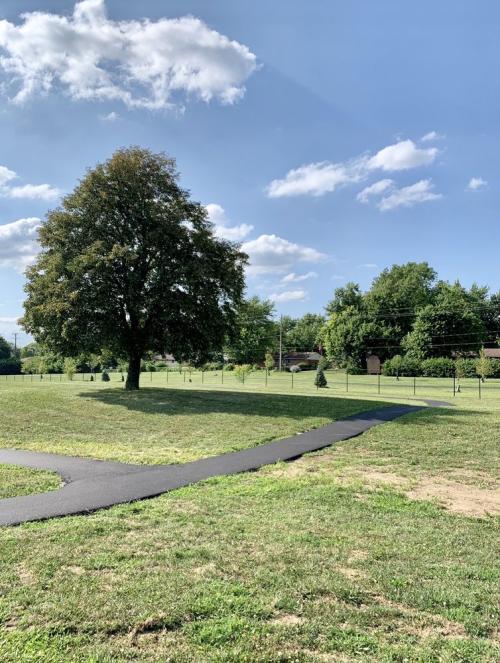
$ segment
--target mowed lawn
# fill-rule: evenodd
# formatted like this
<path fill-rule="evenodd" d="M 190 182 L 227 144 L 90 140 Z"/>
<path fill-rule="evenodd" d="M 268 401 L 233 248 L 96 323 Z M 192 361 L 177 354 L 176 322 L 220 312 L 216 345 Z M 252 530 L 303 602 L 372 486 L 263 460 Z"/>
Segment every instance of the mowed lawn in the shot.
<path fill-rule="evenodd" d="M 442 410 L 428 409 L 377 428 L 360 437 L 290 463 L 281 463 L 253 473 L 211 480 L 149 500 L 84 516 L 0 529 L 0 660 L 7 663 L 211 662 L 309 662 L 338 661 L 445 662 L 498 661 L 500 654 L 497 637 L 499 581 L 498 554 L 498 448 L 500 437 L 500 405 L 457 398 L 458 407 Z M 323 396 L 154 389 L 133 395 L 98 387 L 93 391 L 71 385 L 38 388 L 4 387 L 0 390 L 1 445 L 142 462 L 182 461 L 287 435 L 375 405 L 374 401 Z"/>
<path fill-rule="evenodd" d="M 384 404 L 362 399 L 333 399 L 318 395 L 305 399 L 296 394 L 186 389 L 148 388 L 148 382 L 140 392 L 126 393 L 118 382 L 108 388 L 101 383 L 68 382 L 61 384 L 21 384 L 12 382 L 0 383 L 0 407 L 1 411 L 0 448 L 12 447 L 126 462 L 153 464 L 185 462 L 225 452 L 246 448 L 327 424 L 334 420 Z"/>

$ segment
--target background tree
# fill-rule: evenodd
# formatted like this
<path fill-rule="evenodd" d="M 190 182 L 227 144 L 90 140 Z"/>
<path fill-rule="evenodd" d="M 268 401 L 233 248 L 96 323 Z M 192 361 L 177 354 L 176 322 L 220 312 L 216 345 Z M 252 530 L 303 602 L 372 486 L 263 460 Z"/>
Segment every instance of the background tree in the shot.
<path fill-rule="evenodd" d="M 13 352 L 12 351 L 12 347 L 3 336 L 0 336 L 0 360 L 4 359 L 8 359 L 12 356 Z"/>
<path fill-rule="evenodd" d="M 449 356 L 453 353 L 478 351 L 485 339 L 486 331 L 483 321 L 477 311 L 472 307 L 466 290 L 459 283 L 451 284 L 441 281 L 437 287 L 433 303 L 420 310 L 417 316 L 412 330 L 403 341 L 403 346 L 409 355 L 418 359 L 423 359 L 428 357 Z"/>
<path fill-rule="evenodd" d="M 201 359 L 221 347 L 225 338 L 231 334 L 243 289 L 246 258 L 235 245 L 215 237 L 204 206 L 190 200 L 188 192 L 180 188 L 174 159 L 140 148 L 118 150 L 110 160 L 89 171 L 72 193 L 64 198 L 60 207 L 49 213 L 40 230 L 41 253 L 27 275 L 24 327 L 39 342 L 67 356 L 75 356 L 82 352 L 100 353 L 103 349 L 128 358 L 127 389 L 139 389 L 141 357 L 148 351 L 171 352 L 177 358 Z"/>
<path fill-rule="evenodd" d="M 308 313 L 295 321 L 294 325 L 285 335 L 284 344 L 287 350 L 306 351 L 313 351 L 321 344 L 321 331 L 325 322 L 325 318 L 320 315 Z"/>
<path fill-rule="evenodd" d="M 226 350 L 231 360 L 239 364 L 254 364 L 262 361 L 267 350 L 275 344 L 276 328 L 273 320 L 274 308 L 273 303 L 268 300 L 262 300 L 255 296 L 242 302 L 238 306 L 233 337 Z"/>

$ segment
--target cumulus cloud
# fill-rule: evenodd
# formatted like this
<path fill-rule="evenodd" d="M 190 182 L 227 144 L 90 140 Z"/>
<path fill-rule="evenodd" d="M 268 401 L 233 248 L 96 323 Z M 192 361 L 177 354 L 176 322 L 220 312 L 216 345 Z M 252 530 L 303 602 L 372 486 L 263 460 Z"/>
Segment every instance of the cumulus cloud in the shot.
<path fill-rule="evenodd" d="M 302 165 L 298 168 L 290 170 L 283 179 L 275 179 L 266 188 L 267 195 L 272 198 L 305 195 L 320 196 L 328 192 L 332 192 L 345 185 L 357 183 L 367 179 L 374 172 L 378 170 L 389 172 L 403 171 L 430 164 L 434 161 L 439 153 L 438 148 L 419 148 L 413 141 L 408 139 L 385 147 L 373 155 L 367 154 L 343 163 L 333 163 L 326 161 Z M 387 183 L 388 179 L 381 181 Z"/>
<path fill-rule="evenodd" d="M 307 195 L 320 196 L 328 192 L 333 192 L 339 187 L 347 184 L 359 182 L 363 176 L 362 166 L 360 162 L 354 162 L 346 164 L 336 164 L 328 162 L 320 162 L 306 165 L 290 170 L 283 179 L 274 179 L 267 188 L 268 197 L 275 198 L 289 196 Z"/>
<path fill-rule="evenodd" d="M 11 185 L 12 180 L 17 179 L 18 175 L 13 171 L 4 166 L 0 166 L 0 196 L 15 199 L 36 199 L 48 201 L 58 198 L 62 192 L 58 189 L 47 184 L 34 185 L 30 184 L 15 186 Z"/>
<path fill-rule="evenodd" d="M 380 211 L 386 211 L 402 207 L 411 207 L 417 204 L 442 198 L 441 194 L 432 192 L 433 185 L 430 179 L 425 180 L 421 180 L 412 185 L 395 190 L 390 195 L 383 198 L 378 205 Z"/>
<path fill-rule="evenodd" d="M 250 274 L 256 274 L 273 273 L 277 274 L 289 272 L 298 263 L 313 263 L 325 260 L 326 256 L 315 249 L 288 241 L 273 234 L 274 235 L 261 235 L 257 239 L 246 242 L 242 245 L 242 250 L 249 255 L 250 260 L 250 264 L 247 270 Z"/>
<path fill-rule="evenodd" d="M 476 191 L 487 186 L 488 182 L 481 177 L 472 177 L 469 182 L 467 186 L 467 190 L 472 191 Z"/>
<path fill-rule="evenodd" d="M 296 290 L 292 291 L 283 291 L 285 292 L 271 294 L 269 297 L 273 302 L 278 303 L 283 303 L 293 301 L 301 301 L 305 300 L 307 296 L 307 292 L 303 290 Z"/>
<path fill-rule="evenodd" d="M 368 160 L 367 167 L 372 170 L 380 169 L 384 171 L 399 171 L 406 170 L 430 164 L 434 161 L 440 151 L 436 148 L 418 148 L 413 141 L 408 139 L 383 148 Z"/>
<path fill-rule="evenodd" d="M 39 251 L 38 236 L 38 229 L 41 223 L 41 219 L 34 217 L 29 218 L 25 218 L 6 224 L 0 226 L 0 267 L 11 267 L 21 272 L 34 260 Z"/>
<path fill-rule="evenodd" d="M 433 142 L 444 139 L 446 137 L 445 136 L 435 131 L 431 131 L 422 136 L 420 141 L 425 142 Z"/>
<path fill-rule="evenodd" d="M 318 273 L 311 271 L 301 275 L 296 274 L 292 272 L 284 276 L 281 280 L 282 283 L 295 283 L 302 282 L 308 280 L 312 278 L 318 278 Z"/>
<path fill-rule="evenodd" d="M 56 199 L 61 195 L 61 191 L 47 184 L 36 185 L 28 184 L 26 185 L 13 187 L 5 189 L 3 195 L 10 198 L 17 199 L 37 199 L 46 201 L 50 201 Z"/>
<path fill-rule="evenodd" d="M 371 185 L 363 189 L 357 196 L 358 201 L 364 204 L 368 203 L 373 196 L 380 195 L 390 189 L 394 187 L 394 181 L 391 179 L 384 179 L 378 181 Z"/>
<path fill-rule="evenodd" d="M 0 20 L 0 48 L 4 54 L 0 59 L 0 67 L 4 72 L 7 86 L 13 90 L 12 101 L 22 103 L 35 96 L 61 90 L 73 100 L 119 101 L 131 108 L 164 109 L 176 105 L 181 95 L 194 97 L 207 102 L 215 99 L 224 104 L 233 104 L 245 94 L 244 83 L 256 68 L 256 56 L 245 46 L 208 27 L 203 21 L 191 16 L 174 19 L 115 21 L 108 17 L 104 0 L 84 0 L 76 3 L 71 17 L 42 11 L 26 13 L 21 16 L 22 22 L 17 25 L 6 20 Z"/>
<path fill-rule="evenodd" d="M 252 225 L 243 223 L 239 225 L 233 226 L 228 225 L 230 222 L 223 207 L 214 203 L 206 205 L 209 219 L 215 226 L 214 231 L 215 235 L 226 240 L 238 242 L 244 239 L 253 229 Z"/>

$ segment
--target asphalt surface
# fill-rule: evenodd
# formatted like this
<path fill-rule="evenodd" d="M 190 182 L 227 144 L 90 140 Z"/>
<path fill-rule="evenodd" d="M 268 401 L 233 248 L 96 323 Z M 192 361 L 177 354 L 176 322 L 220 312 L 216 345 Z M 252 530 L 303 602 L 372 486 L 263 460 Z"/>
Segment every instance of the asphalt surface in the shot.
<path fill-rule="evenodd" d="M 54 471 L 60 474 L 65 484 L 60 490 L 0 500 L 0 525 L 12 525 L 70 515 L 84 514 L 115 505 L 157 496 L 163 493 L 213 477 L 255 470 L 265 465 L 292 460 L 306 453 L 318 450 L 361 434 L 373 427 L 401 416 L 421 410 L 423 406 L 405 405 L 395 405 L 358 414 L 314 430 L 284 439 L 236 452 L 228 453 L 183 464 L 150 466 L 103 461 L 11 449 L 0 450 L 0 463 Z M 437 407 L 450 405 L 440 401 L 425 401 L 429 406 Z"/>

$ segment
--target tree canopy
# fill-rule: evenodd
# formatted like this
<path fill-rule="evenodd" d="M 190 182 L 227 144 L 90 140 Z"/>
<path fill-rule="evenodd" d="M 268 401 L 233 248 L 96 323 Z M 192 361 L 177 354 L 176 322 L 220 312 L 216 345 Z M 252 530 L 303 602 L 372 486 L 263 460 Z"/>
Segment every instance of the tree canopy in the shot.
<path fill-rule="evenodd" d="M 369 291 L 363 294 L 357 284 L 349 283 L 344 287 L 336 290 L 333 298 L 326 308 L 329 315 L 321 335 L 329 359 L 343 366 L 350 363 L 359 368 L 365 368 L 366 357 L 372 352 L 385 359 L 404 353 L 410 358 L 419 359 L 477 352 L 483 344 L 495 345 L 500 327 L 500 293 L 489 295 L 489 289 L 473 284 L 469 290 L 458 282 L 451 284 L 445 281 L 438 281 L 436 273 L 427 263 L 410 263 L 383 270 L 375 279 Z"/>
<path fill-rule="evenodd" d="M 166 155 L 135 147 L 117 151 L 109 160 L 88 171 L 75 190 L 64 198 L 60 207 L 49 213 L 40 230 L 41 251 L 34 265 L 28 269 L 27 297 L 23 325 L 43 345 L 68 357 L 84 352 L 100 354 L 103 349 L 129 360 L 127 388 L 138 389 L 141 357 L 148 351 L 171 352 L 176 358 L 201 360 L 223 345 L 225 339 L 232 335 L 244 285 L 244 268 L 247 258 L 236 245 L 215 237 L 204 206 L 190 199 L 188 192 L 180 187 L 175 161 Z"/>

